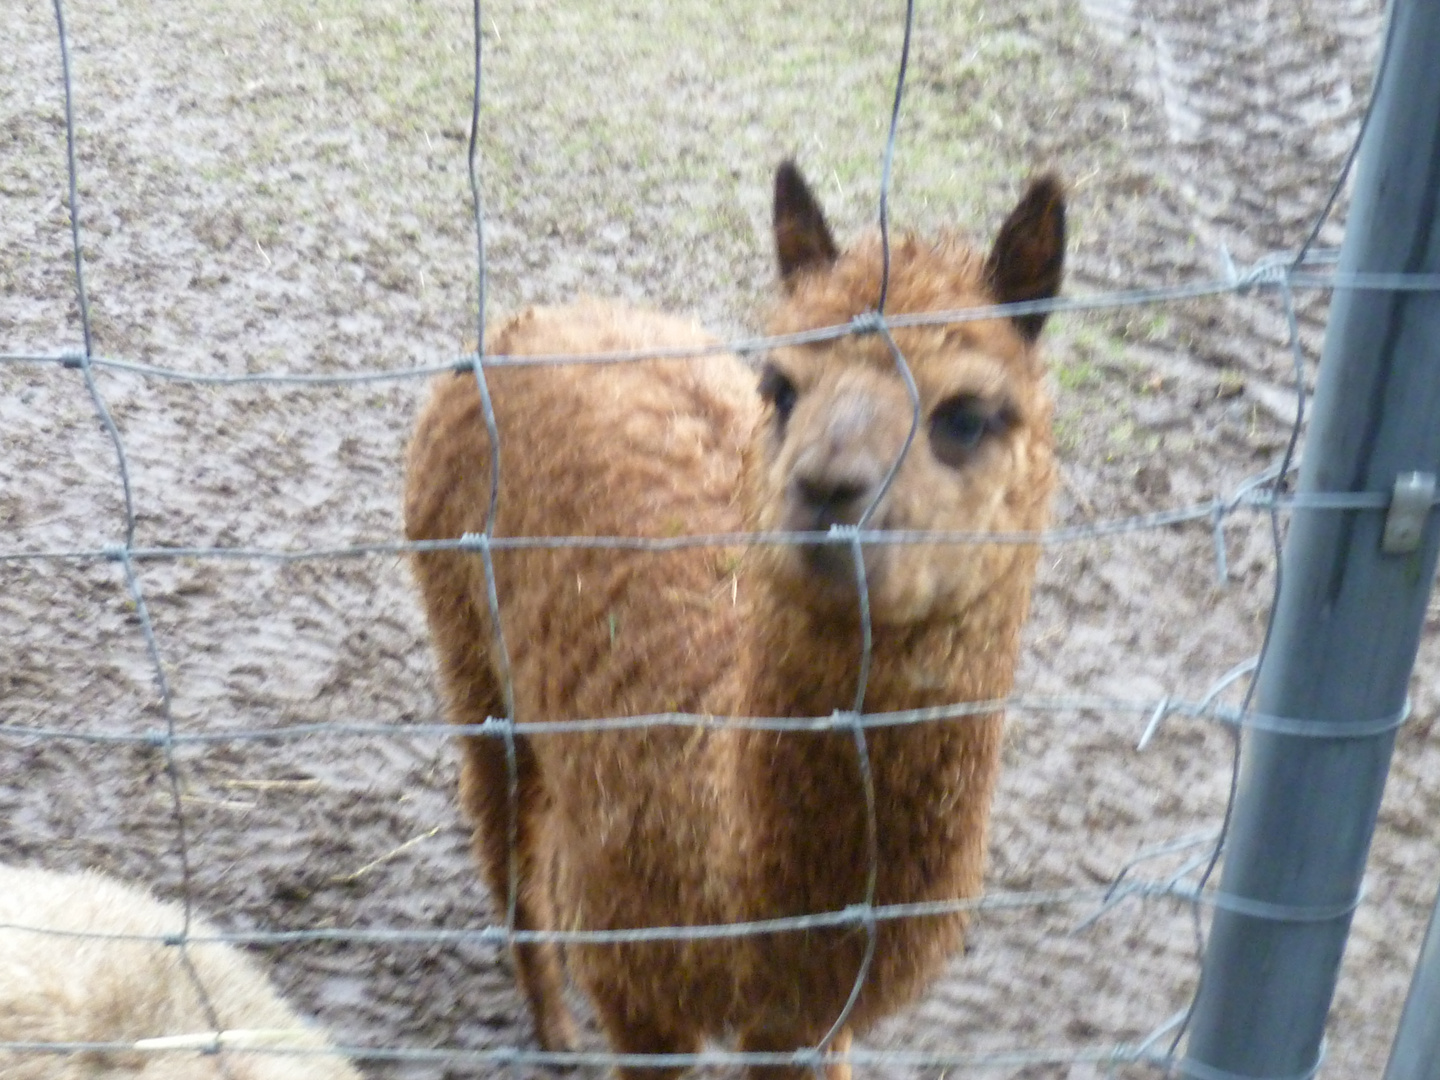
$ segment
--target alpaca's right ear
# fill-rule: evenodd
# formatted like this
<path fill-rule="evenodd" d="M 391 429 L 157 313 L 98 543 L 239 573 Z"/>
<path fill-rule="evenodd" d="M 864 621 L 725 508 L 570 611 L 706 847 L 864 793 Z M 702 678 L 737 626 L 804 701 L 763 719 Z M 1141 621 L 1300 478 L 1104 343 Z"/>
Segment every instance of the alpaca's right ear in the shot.
<path fill-rule="evenodd" d="M 775 175 L 774 231 L 781 278 L 787 288 L 792 287 L 797 275 L 805 270 L 826 268 L 836 260 L 838 253 L 821 210 L 794 162 L 787 160 L 780 165 Z"/>
<path fill-rule="evenodd" d="M 1058 293 L 1063 275 L 1066 224 L 1064 187 L 1057 176 L 1046 174 L 1031 182 L 1020 201 L 1002 225 L 986 264 L 985 273 L 997 302 L 1004 303 L 1052 298 Z M 1013 316 L 1012 320 L 1024 339 L 1034 342 L 1048 317 L 1043 312 Z"/>

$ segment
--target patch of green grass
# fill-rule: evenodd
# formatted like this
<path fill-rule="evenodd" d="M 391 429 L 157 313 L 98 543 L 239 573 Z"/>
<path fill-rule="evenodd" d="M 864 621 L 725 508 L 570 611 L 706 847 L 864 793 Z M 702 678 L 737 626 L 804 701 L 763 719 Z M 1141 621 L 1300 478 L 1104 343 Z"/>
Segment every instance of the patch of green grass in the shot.
<path fill-rule="evenodd" d="M 785 154 L 795 153 L 815 175 L 838 177 L 846 215 L 868 221 L 872 213 L 903 28 L 901 9 L 863 0 L 819 6 L 776 0 L 628 2 L 541 7 L 517 0 L 487 4 L 484 136 L 488 191 L 497 198 L 620 163 L 671 174 L 713 175 L 740 165 L 734 184 L 752 186 Z M 977 0 L 951 0 L 919 8 L 897 154 L 894 197 L 898 209 L 948 219 L 994 212 L 1017 182 L 1004 145 L 1026 139 L 1009 99 L 1051 83 L 1056 73 L 1039 42 L 1021 26 L 1005 26 Z M 316 117 L 345 116 L 401 141 L 467 123 L 470 86 L 470 11 L 467 4 L 425 5 L 376 0 L 359 7 L 350 0 L 268 0 L 261 8 L 270 34 L 308 39 L 301 86 L 247 102 L 259 119 L 294 108 L 294 93 L 315 95 Z M 527 147 L 525 168 L 495 159 L 498 147 Z M 625 183 L 614 183 L 617 199 L 629 194 Z"/>
<path fill-rule="evenodd" d="M 1082 425 L 1068 413 L 1060 411 L 1053 417 L 1052 428 L 1057 451 L 1063 456 L 1072 456 L 1082 444 L 1084 439 L 1084 430 Z"/>
<path fill-rule="evenodd" d="M 658 304 L 691 308 L 702 299 L 728 311 L 746 311 L 768 287 L 770 179 L 778 161 L 793 155 L 811 180 L 842 243 L 876 220 L 880 174 L 903 34 L 904 7 L 872 0 L 805 3 L 792 0 L 551 2 L 488 0 L 483 11 L 484 74 L 479 168 L 486 215 L 509 226 L 510 249 L 496 248 L 496 306 L 543 291 L 546 239 L 553 231 L 580 268 L 576 286 L 598 293 L 613 286 L 587 277 L 586 244 L 610 223 L 626 223 L 636 241 L 620 254 L 620 268 Z M 467 0 L 258 0 L 193 0 L 179 21 L 153 0 L 137 5 L 136 21 L 203 56 L 230 122 L 228 146 L 195 166 L 204 182 L 228 188 L 268 221 L 258 202 L 318 237 L 334 233 L 329 216 L 346 207 L 380 231 L 401 214 L 415 214 L 432 233 L 468 226 L 469 194 L 465 162 L 472 84 L 472 10 Z M 1037 0 L 1022 13 L 971 0 L 939 0 L 919 6 L 897 143 L 890 206 L 895 227 L 925 232 L 957 224 L 984 238 L 1013 202 L 1025 173 L 1052 162 L 1043 148 L 1064 142 L 1045 130 L 1051 102 L 1072 99 L 1089 29 L 1070 0 Z M 690 272 L 653 280 L 650 267 L 673 258 L 678 235 Z M 270 170 L 287 160 L 304 162 L 303 180 Z"/>
<path fill-rule="evenodd" d="M 1166 340 L 1172 329 L 1173 319 L 1165 309 L 1159 307 L 1123 309 L 1119 314 L 1120 320 L 1117 333 L 1125 340 L 1147 343 L 1154 343 Z"/>
<path fill-rule="evenodd" d="M 1068 391 L 1079 391 L 1093 386 L 1102 381 L 1103 376 L 1094 364 L 1084 360 L 1056 364 L 1053 370 L 1056 381 L 1060 387 Z"/>
<path fill-rule="evenodd" d="M 1056 382 L 1063 390 L 1074 392 L 1092 390 L 1112 381 L 1108 376 L 1128 371 L 1132 365 L 1126 354 L 1126 344 L 1106 320 L 1080 320 L 1064 316 L 1054 319 L 1051 327 L 1052 343 L 1049 350 Z"/>

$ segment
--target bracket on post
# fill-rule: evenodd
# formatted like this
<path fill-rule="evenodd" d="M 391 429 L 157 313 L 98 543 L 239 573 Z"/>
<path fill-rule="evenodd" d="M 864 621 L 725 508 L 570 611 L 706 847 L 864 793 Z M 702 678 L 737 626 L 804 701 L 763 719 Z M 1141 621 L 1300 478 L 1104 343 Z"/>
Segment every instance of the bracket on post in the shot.
<path fill-rule="evenodd" d="M 1431 510 L 1435 504 L 1436 478 L 1434 473 L 1413 472 L 1399 474 L 1396 479 L 1381 541 L 1381 551 L 1385 554 L 1407 554 L 1419 549 L 1422 532 Z"/>

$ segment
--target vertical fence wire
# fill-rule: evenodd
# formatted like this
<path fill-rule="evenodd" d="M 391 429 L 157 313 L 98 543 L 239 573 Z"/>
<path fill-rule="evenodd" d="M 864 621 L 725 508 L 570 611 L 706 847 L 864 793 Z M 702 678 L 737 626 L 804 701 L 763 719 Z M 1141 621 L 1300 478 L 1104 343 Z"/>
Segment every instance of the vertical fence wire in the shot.
<path fill-rule="evenodd" d="M 487 273 L 484 232 L 485 216 L 479 169 L 479 127 L 482 102 L 483 52 L 482 10 L 480 0 L 473 0 L 473 88 L 467 159 L 467 170 L 472 200 L 472 215 L 476 241 L 476 267 L 477 295 L 476 317 L 477 339 L 471 368 L 477 388 L 487 433 L 490 457 L 489 500 L 483 532 L 476 538 L 482 562 L 495 659 L 501 683 L 505 715 L 500 722 L 505 751 L 507 792 L 507 893 L 505 901 L 505 926 L 512 935 L 516 927 L 519 884 L 518 846 L 520 806 L 518 756 L 515 731 L 516 705 L 509 653 L 505 637 L 493 557 L 489 543 L 497 528 L 501 475 L 501 441 L 485 364 Z"/>
<path fill-rule="evenodd" d="M 914 0 L 907 0 L 902 48 L 896 79 L 892 110 L 884 149 L 878 215 L 882 247 L 882 276 L 874 314 L 874 327 L 882 331 L 908 392 L 911 409 L 911 424 L 901 447 L 855 526 L 851 554 L 855 569 L 861 648 L 851 720 L 864 808 L 866 875 L 861 909 L 865 942 L 853 985 L 837 1017 L 816 1047 L 824 1054 L 844 1030 L 864 989 L 874 960 L 878 934 L 874 914 L 879 868 L 878 820 L 872 760 L 864 729 L 858 722 L 864 711 L 873 656 L 873 627 L 865 552 L 857 534 L 866 526 L 885 497 L 908 456 L 920 424 L 921 403 L 910 366 L 883 323 L 891 269 L 888 207 L 894 152 L 904 94 L 914 16 Z"/>
<path fill-rule="evenodd" d="M 176 727 L 169 686 L 153 624 L 130 553 L 134 546 L 137 520 L 129 468 L 121 435 L 94 377 L 92 324 L 85 280 L 81 234 L 73 106 L 73 82 L 62 0 L 53 1 L 62 70 L 65 120 L 69 206 L 77 300 L 85 351 L 78 361 L 88 395 L 114 449 L 123 495 L 125 541 L 110 553 L 121 565 L 127 590 L 132 600 L 155 684 L 166 733 L 161 742 L 181 873 L 182 923 L 179 935 L 166 943 L 177 948 L 180 964 L 217 1039 L 210 1048 L 218 1052 L 221 1022 L 209 989 L 201 978 L 188 948 L 193 914 L 193 886 L 187 822 L 183 798 L 183 784 L 175 744 Z M 229 1076 L 229 1065 L 222 1059 L 218 1062 L 222 1075 Z"/>
<path fill-rule="evenodd" d="M 1288 349 L 1292 360 L 1293 387 L 1295 395 L 1295 413 L 1287 440 L 1274 473 L 1276 489 L 1283 488 L 1292 472 L 1304 426 L 1307 391 L 1305 361 L 1293 289 L 1287 275 L 1282 281 L 1280 292 L 1286 324 Z M 1241 714 L 1250 712 L 1262 668 L 1269 653 L 1274 633 L 1276 613 L 1284 580 L 1284 560 L 1282 526 L 1278 507 L 1272 504 L 1268 512 L 1273 561 L 1271 595 L 1260 649 L 1250 670 L 1240 706 Z M 1232 733 L 1230 777 L 1219 831 L 1214 848 L 1197 882 L 1197 891 L 1203 891 L 1211 880 L 1222 857 L 1234 814 L 1240 776 L 1243 729 L 1236 727 Z M 1205 977 L 1205 937 L 1200 908 L 1197 904 L 1193 909 L 1198 958 L 1201 963 L 1196 990 L 1169 1044 L 1169 1055 L 1176 1056 L 1193 1017 L 1195 1004 Z M 1347 158 L 1330 196 L 1317 217 L 1306 244 L 1316 236 L 1333 206 L 1353 158 L 1353 152 Z"/>

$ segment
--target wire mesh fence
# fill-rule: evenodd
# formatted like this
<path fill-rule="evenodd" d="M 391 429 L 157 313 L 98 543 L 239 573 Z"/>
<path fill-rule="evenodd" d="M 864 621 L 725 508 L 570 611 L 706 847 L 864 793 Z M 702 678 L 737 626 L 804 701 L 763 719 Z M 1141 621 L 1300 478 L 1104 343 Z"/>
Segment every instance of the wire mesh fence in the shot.
<path fill-rule="evenodd" d="M 1006 892 L 931 904 L 876 904 L 873 895 L 875 851 L 871 850 L 872 895 L 846 909 L 740 924 L 647 927 L 630 930 L 521 930 L 514 925 L 513 883 L 509 916 L 485 927 L 463 930 L 381 928 L 241 929 L 217 934 L 191 933 L 191 839 L 197 827 L 183 787 L 183 747 L 307 741 L 431 738 L 438 743 L 462 733 L 498 739 L 565 737 L 567 733 L 669 727 L 852 732 L 866 767 L 865 731 L 902 725 L 945 723 L 1004 711 L 1049 714 L 1099 713 L 1135 719 L 1142 750 L 1167 720 L 1182 717 L 1218 723 L 1237 735 L 1246 728 L 1289 731 L 1297 722 L 1250 711 L 1248 692 L 1233 700 L 1264 656 L 1248 659 L 1220 677 L 1201 697 L 1016 694 L 1002 701 L 962 702 L 939 708 L 867 715 L 862 678 L 855 708 L 824 717 L 717 717 L 679 713 L 557 722 L 517 721 L 513 710 L 472 727 L 363 718 L 326 724 L 190 725 L 173 707 L 162 633 L 147 602 L 140 565 L 185 560 L 215 560 L 284 566 L 451 548 L 475 553 L 490 568 L 492 621 L 504 632 L 493 584 L 492 552 L 572 547 L 653 552 L 777 544 L 883 545 L 1009 543 L 1055 548 L 1140 532 L 1185 527 L 1207 531 L 1219 580 L 1229 577 L 1226 527 L 1242 515 L 1268 517 L 1278 556 L 1283 514 L 1384 511 L 1385 494 L 1293 493 L 1289 486 L 1303 429 L 1306 379 L 1296 294 L 1341 289 L 1434 290 L 1440 283 L 1431 276 L 1345 275 L 1334 269 L 1334 253 L 1313 248 L 1320 222 L 1298 252 L 1272 255 L 1208 281 L 982 309 L 895 316 L 878 314 L 802 336 L 732 340 L 717 348 L 749 356 L 783 345 L 879 332 L 891 343 L 898 370 L 909 371 L 890 329 L 1038 312 L 1111 310 L 1230 295 L 1277 298 L 1286 320 L 1296 409 L 1287 441 L 1278 459 L 1234 486 L 1197 503 L 1029 534 L 969 534 L 833 528 L 827 532 L 695 535 L 669 537 L 465 535 L 448 541 L 305 546 L 232 544 L 181 546 L 137 544 L 137 524 L 145 510 L 133 492 L 125 442 L 95 374 L 214 387 L 405 383 L 445 372 L 473 372 L 489 409 L 486 371 L 510 366 L 625 363 L 662 357 L 694 358 L 715 349 L 530 357 L 472 354 L 435 363 L 359 372 L 288 370 L 235 374 L 193 372 L 96 354 L 85 284 L 84 206 L 78 195 L 70 62 L 61 1 L 55 11 L 64 72 L 70 215 L 83 350 L 0 354 L 0 365 L 76 370 L 112 446 L 123 497 L 123 526 L 117 539 L 105 545 L 0 549 L 0 565 L 103 564 L 119 569 L 159 699 L 151 725 L 127 732 L 5 721 L 0 736 L 9 744 L 42 749 L 61 742 L 148 747 L 162 755 L 186 923 L 162 942 L 184 951 L 194 942 L 273 946 L 306 943 L 402 943 L 629 942 L 717 938 L 842 926 L 862 927 L 873 944 L 876 924 L 943 913 L 1066 907 L 1079 909 L 1083 924 L 1103 917 L 1124 901 L 1167 896 L 1190 907 L 1199 936 L 1206 906 L 1234 902 L 1209 884 L 1224 847 L 1228 811 L 1212 832 L 1160 842 L 1116 870 L 1112 881 L 1091 886 Z M 1187 1018 L 1185 1010 L 1164 1017 L 1137 1039 L 1096 1046 L 968 1051 L 949 1049 L 851 1049 L 842 1056 L 854 1066 L 970 1070 L 1087 1065 L 1100 1069 L 1140 1063 L 1162 1071 L 1173 1066 Z M 464 1066 L 559 1066 L 820 1065 L 828 1061 L 829 1036 L 814 1047 L 786 1053 L 703 1052 L 697 1055 L 629 1055 L 595 1051 L 551 1052 L 515 1045 L 486 1048 L 346 1045 L 337 1050 L 360 1060 Z M 482 15 L 474 6 L 475 92 L 469 137 L 469 165 L 477 254 L 478 340 L 485 341 L 486 266 L 479 157 Z M 210 1032 L 168 1032 L 181 1038 L 149 1047 L 155 1053 L 233 1050 L 240 1036 L 222 1032 L 218 1021 Z M 895 91 L 880 192 L 881 235 L 887 235 L 885 200 L 904 92 L 911 10 Z M 0 1049 L 61 1054 L 124 1047 L 73 1043 L 0 1043 Z M 1408 711 L 1347 732 L 1356 738 L 1387 732 L 1405 721 Z M 1180 856 L 1177 866 L 1153 878 L 1141 875 L 1148 862 Z M 864 603 L 864 560 L 856 559 Z M 1311 723 L 1304 733 L 1333 737 Z M 512 765 L 511 800 L 519 798 Z M 491 445 L 501 445 L 491 418 Z M 875 829 L 872 792 L 868 830 Z M 861 607 L 867 642 L 870 616 Z"/>

